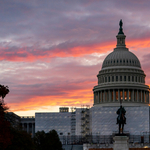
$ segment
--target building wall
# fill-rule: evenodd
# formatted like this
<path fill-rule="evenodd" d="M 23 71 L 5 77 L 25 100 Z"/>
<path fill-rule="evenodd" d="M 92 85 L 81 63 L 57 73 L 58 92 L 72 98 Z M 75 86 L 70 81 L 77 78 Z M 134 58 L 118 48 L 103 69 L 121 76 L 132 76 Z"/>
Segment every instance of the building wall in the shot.
<path fill-rule="evenodd" d="M 81 135 L 81 108 L 77 108 L 76 111 L 76 135 Z"/>
<path fill-rule="evenodd" d="M 31 116 L 25 116 L 21 117 L 21 118 L 20 122 L 21 120 L 21 125 L 22 129 L 31 135 L 31 137 L 34 137 L 35 133 L 35 117 Z"/>
<path fill-rule="evenodd" d="M 46 132 L 46 133 L 53 129 L 57 131 L 58 135 L 69 135 L 71 132 L 71 113 L 67 112 L 62 112 L 64 113 L 35 113 L 35 132 L 39 131 L 43 131 L 42 130 Z"/>
<path fill-rule="evenodd" d="M 119 107 L 111 106 L 113 107 L 106 106 L 108 107 L 93 107 L 91 108 L 92 114 L 91 112 L 92 118 L 92 134 L 95 135 L 110 135 L 114 132 L 118 132 L 118 125 L 116 125 L 116 120 L 117 116 L 116 112 Z M 126 119 L 127 124 L 124 127 L 124 131 L 126 131 L 130 133 L 132 135 L 139 135 L 143 133 L 144 132 L 149 131 L 149 106 L 139 106 L 133 107 L 127 106 L 126 108 L 125 106 L 126 114 Z"/>

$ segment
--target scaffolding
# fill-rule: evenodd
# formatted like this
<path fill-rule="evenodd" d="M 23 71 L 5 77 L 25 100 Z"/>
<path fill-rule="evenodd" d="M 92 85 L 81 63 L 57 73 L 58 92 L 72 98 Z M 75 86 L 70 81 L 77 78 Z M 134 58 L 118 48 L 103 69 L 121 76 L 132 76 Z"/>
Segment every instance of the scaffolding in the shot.
<path fill-rule="evenodd" d="M 90 109 L 89 111 L 90 107 L 89 105 L 82 105 L 81 108 L 81 135 L 83 138 L 84 136 L 87 141 L 88 139 L 89 134 L 90 136 Z"/>
<path fill-rule="evenodd" d="M 76 109 L 77 108 L 73 107 L 71 109 L 71 135 L 74 136 L 75 136 L 76 130 Z"/>

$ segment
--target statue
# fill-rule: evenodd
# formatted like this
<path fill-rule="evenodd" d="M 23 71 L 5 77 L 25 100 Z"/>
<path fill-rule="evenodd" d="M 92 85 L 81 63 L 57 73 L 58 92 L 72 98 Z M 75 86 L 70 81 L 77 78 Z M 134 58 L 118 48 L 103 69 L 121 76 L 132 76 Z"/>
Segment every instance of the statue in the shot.
<path fill-rule="evenodd" d="M 120 27 L 121 29 L 123 25 L 122 18 L 119 23 Z"/>
<path fill-rule="evenodd" d="M 119 33 L 117 34 L 124 34 L 123 31 L 122 25 L 123 26 L 122 18 L 119 23 L 120 28 L 119 29 Z"/>
<path fill-rule="evenodd" d="M 119 109 L 118 109 L 116 113 L 118 114 L 117 121 L 116 125 L 117 124 L 119 124 L 119 135 L 121 132 L 121 128 L 122 130 L 122 135 L 123 133 L 124 124 L 126 124 L 126 119 L 125 115 L 126 111 L 124 108 L 124 106 L 123 108 L 121 104 Z"/>

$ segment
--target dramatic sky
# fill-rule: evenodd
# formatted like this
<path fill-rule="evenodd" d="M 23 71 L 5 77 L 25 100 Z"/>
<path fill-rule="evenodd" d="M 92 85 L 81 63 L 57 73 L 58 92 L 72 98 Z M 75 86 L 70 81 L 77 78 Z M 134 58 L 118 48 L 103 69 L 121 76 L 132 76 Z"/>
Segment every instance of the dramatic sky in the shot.
<path fill-rule="evenodd" d="M 88 105 L 92 106 L 93 100 L 93 94 L 92 89 L 97 83 L 97 78 L 96 76 L 101 68 L 104 58 L 116 47 L 116 36 L 118 32 L 120 19 L 123 19 L 123 30 L 126 36 L 126 44 L 130 51 L 134 53 L 139 59 L 146 75 L 146 84 L 150 85 L 150 8 L 150 0 L 128 0 L 124 1 L 116 0 L 0 0 L 0 84 L 9 86 L 10 92 L 6 97 L 5 101 L 9 107 L 9 109 L 19 115 L 34 115 L 35 112 L 45 112 L 58 111 L 59 106 L 79 107 L 82 105 Z"/>

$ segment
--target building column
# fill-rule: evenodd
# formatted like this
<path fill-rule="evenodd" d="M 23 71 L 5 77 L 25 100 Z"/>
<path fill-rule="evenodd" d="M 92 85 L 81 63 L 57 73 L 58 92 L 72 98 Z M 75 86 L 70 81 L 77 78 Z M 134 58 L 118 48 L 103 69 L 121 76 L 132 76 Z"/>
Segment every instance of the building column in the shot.
<path fill-rule="evenodd" d="M 149 103 L 149 92 L 147 90 L 147 103 Z"/>
<path fill-rule="evenodd" d="M 118 102 L 120 102 L 120 90 L 118 88 Z"/>
<path fill-rule="evenodd" d="M 27 133 L 29 133 L 29 123 L 27 123 Z"/>
<path fill-rule="evenodd" d="M 141 92 L 141 103 L 143 101 L 142 96 L 142 89 Z"/>
<path fill-rule="evenodd" d="M 127 101 L 129 101 L 129 88 L 127 91 Z"/>
<path fill-rule="evenodd" d="M 111 91 L 109 89 L 108 93 L 109 91 L 109 102 L 111 102 Z"/>
<path fill-rule="evenodd" d="M 144 93 L 144 104 L 146 101 L 145 94 L 146 96 L 145 91 L 145 90 L 143 91 Z"/>
<path fill-rule="evenodd" d="M 99 98 L 99 90 L 98 92 L 98 101 L 97 99 L 98 103 L 100 103 Z"/>
<path fill-rule="evenodd" d="M 136 101 L 135 100 L 134 97 L 134 88 L 132 91 L 132 102 Z"/>
<path fill-rule="evenodd" d="M 115 102 L 115 90 L 113 88 L 113 102 Z"/>
<path fill-rule="evenodd" d="M 137 99 L 137 102 L 139 102 L 139 90 L 137 88 L 137 97 L 136 95 Z"/>
<path fill-rule="evenodd" d="M 94 104 L 96 104 L 96 93 L 94 91 Z"/>
<path fill-rule="evenodd" d="M 105 101 L 105 97 L 106 91 L 104 89 L 104 103 Z"/>
<path fill-rule="evenodd" d="M 24 123 L 22 123 L 22 129 L 25 130 L 24 125 Z"/>
<path fill-rule="evenodd" d="M 101 93 L 100 97 L 101 95 L 101 103 L 102 101 L 102 91 L 100 91 Z"/>
<path fill-rule="evenodd" d="M 123 92 L 123 101 L 125 101 L 125 98 L 124 91 L 125 93 L 124 88 L 122 92 Z"/>
<path fill-rule="evenodd" d="M 34 123 L 32 123 L 32 139 L 34 136 Z"/>

